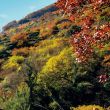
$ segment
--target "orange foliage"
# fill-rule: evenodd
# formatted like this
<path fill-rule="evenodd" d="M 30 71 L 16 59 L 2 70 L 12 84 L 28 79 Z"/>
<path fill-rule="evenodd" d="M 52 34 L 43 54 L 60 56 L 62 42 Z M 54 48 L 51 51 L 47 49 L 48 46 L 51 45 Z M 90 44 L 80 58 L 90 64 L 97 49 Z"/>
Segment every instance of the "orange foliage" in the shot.
<path fill-rule="evenodd" d="M 29 48 L 25 47 L 25 48 L 14 49 L 12 52 L 12 55 L 15 56 L 27 56 L 29 53 Z"/>
<path fill-rule="evenodd" d="M 25 23 L 27 24 L 23 24 L 18 27 L 18 29 L 22 29 L 26 28 L 29 24 L 30 23 Z"/>
<path fill-rule="evenodd" d="M 102 65 L 109 67 L 110 67 L 110 55 L 106 55 L 105 57 L 104 55 L 104 61 L 103 59 Z"/>
<path fill-rule="evenodd" d="M 12 42 L 10 43 L 17 43 L 18 46 L 24 45 L 22 44 L 28 40 L 28 33 L 17 33 L 19 34 L 15 34 L 15 35 L 11 37 L 10 41 Z"/>
<path fill-rule="evenodd" d="M 39 32 L 41 30 L 37 27 L 33 27 L 29 30 L 32 32 Z"/>

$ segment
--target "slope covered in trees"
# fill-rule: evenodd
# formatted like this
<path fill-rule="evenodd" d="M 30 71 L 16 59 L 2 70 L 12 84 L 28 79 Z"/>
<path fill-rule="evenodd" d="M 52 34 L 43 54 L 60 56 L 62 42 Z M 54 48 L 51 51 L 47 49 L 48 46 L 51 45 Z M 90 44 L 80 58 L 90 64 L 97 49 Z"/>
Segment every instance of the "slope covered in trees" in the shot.
<path fill-rule="evenodd" d="M 20 25 L 15 26 L 5 30 L 5 31 L 0 34 L 0 109 L 7 110 L 109 110 L 110 102 L 110 1 L 108 0 L 59 0 L 53 5 L 59 9 L 52 11 L 48 12 L 42 15 L 40 18 L 34 19 Z M 44 12 L 45 12 L 47 8 L 43 8 Z"/>

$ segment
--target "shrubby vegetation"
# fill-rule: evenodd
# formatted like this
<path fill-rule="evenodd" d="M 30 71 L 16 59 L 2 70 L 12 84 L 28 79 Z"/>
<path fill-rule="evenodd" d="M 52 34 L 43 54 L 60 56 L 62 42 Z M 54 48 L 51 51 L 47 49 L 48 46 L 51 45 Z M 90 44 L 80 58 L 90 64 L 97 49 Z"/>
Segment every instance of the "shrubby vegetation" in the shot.
<path fill-rule="evenodd" d="M 72 82 L 73 75 L 73 71 L 74 71 L 72 67 L 74 66 L 74 58 L 72 56 L 72 52 L 70 48 L 65 48 L 65 49 L 61 51 L 58 55 L 52 57 L 47 61 L 45 65 L 41 71 L 38 76 L 38 80 L 42 83 L 44 82 L 44 84 L 46 83 L 47 85 L 51 87 L 51 86 L 55 88 L 63 87 L 64 85 L 64 87 L 68 85 Z"/>
<path fill-rule="evenodd" d="M 20 69 L 21 65 L 19 65 L 23 62 L 24 58 L 25 57 L 19 56 L 13 56 L 11 57 L 7 60 L 3 66 L 3 69 L 14 69 L 15 70 Z"/>
<path fill-rule="evenodd" d="M 18 88 L 14 96 L 7 101 L 4 105 L 4 109 L 7 110 L 30 110 L 29 97 L 29 90 L 25 83 L 21 83 L 18 87 Z"/>

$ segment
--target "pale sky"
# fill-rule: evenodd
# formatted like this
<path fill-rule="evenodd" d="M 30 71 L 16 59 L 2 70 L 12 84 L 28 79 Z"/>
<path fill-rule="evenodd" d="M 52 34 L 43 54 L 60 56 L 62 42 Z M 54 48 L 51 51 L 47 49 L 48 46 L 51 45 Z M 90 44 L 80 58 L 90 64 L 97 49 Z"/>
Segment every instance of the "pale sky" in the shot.
<path fill-rule="evenodd" d="M 24 17 L 28 14 L 32 12 L 42 8 L 49 5 L 50 4 L 51 4 L 57 1 L 58 0 L 0 0 L 0 31 L 2 27 L 3 26 L 11 21 L 15 20 L 19 20 Z"/>

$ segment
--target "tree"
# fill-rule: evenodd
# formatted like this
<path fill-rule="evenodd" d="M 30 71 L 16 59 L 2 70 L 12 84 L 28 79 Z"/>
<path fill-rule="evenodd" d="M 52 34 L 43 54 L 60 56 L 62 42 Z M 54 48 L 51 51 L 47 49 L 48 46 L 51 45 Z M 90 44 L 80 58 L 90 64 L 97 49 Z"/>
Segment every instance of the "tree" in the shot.
<path fill-rule="evenodd" d="M 23 45 L 28 39 L 28 34 L 30 34 L 25 32 L 23 33 L 18 33 L 12 36 L 10 40 L 12 44 L 16 44 L 18 47 Z"/>
<path fill-rule="evenodd" d="M 72 35 L 74 37 L 71 40 L 71 45 L 72 43 L 74 53 L 76 54 L 76 58 L 77 62 L 81 63 L 81 62 L 85 63 L 83 62 L 88 62 L 88 60 L 94 56 L 95 52 L 94 47 L 99 47 L 97 48 L 102 49 L 104 46 L 106 41 L 107 42 L 110 38 L 110 34 L 109 30 L 110 28 L 109 24 L 105 24 L 104 27 L 101 28 L 101 25 L 99 29 L 98 25 L 96 29 L 93 29 L 93 32 L 91 32 L 91 27 L 95 21 L 95 16 L 94 18 L 92 14 L 91 16 L 88 15 L 83 18 L 82 20 L 80 16 L 79 15 L 80 19 L 77 19 L 83 23 L 79 24 L 81 25 L 81 31 L 79 32 L 77 32 Z M 84 13 L 84 9 L 83 6 L 87 4 L 92 6 L 94 13 L 95 11 L 100 9 L 102 5 L 109 3 L 110 3 L 110 1 L 106 0 L 86 0 L 88 1 L 82 0 L 58 0 L 56 4 L 56 6 L 60 8 L 60 9 L 64 11 L 65 14 L 69 13 L 70 17 L 71 19 L 71 17 L 75 18 L 75 16 L 76 16 L 78 12 L 77 9 L 82 9 L 82 13 Z M 74 22 L 74 19 L 73 20 Z"/>
<path fill-rule="evenodd" d="M 2 109 L 9 110 L 30 110 L 30 106 L 29 102 L 28 98 L 29 100 L 29 89 L 27 85 L 25 84 L 27 83 L 21 83 L 18 87 L 14 96 L 12 97 L 4 103 L 4 108 Z"/>
<path fill-rule="evenodd" d="M 26 60 L 25 61 L 23 67 L 19 72 L 21 72 L 26 76 L 26 80 L 25 81 L 29 89 L 29 100 L 28 98 L 29 102 L 30 103 L 28 103 L 30 108 L 29 109 L 29 110 L 33 110 L 37 109 L 41 110 L 39 109 L 43 110 L 41 109 L 45 110 L 49 110 L 47 108 L 37 102 L 36 97 L 37 99 L 37 94 L 36 90 L 37 86 L 36 80 L 38 73 L 37 69 L 35 68 L 34 68 L 33 64 L 33 60 L 28 59 Z"/>
<path fill-rule="evenodd" d="M 67 86 L 72 83 L 73 83 L 72 80 L 72 79 L 75 74 L 73 71 L 75 70 L 73 70 L 74 64 L 74 57 L 72 56 L 72 52 L 71 48 L 66 48 L 60 52 L 61 53 L 57 55 L 52 57 L 48 60 L 46 64 L 41 71 L 38 76 L 38 82 L 39 80 L 42 84 L 44 81 L 44 85 L 46 83 L 47 86 L 50 86 L 54 88 L 59 88 Z"/>
<path fill-rule="evenodd" d="M 79 65 L 76 76 L 75 80 L 75 84 L 74 87 L 76 87 L 80 96 L 80 98 L 77 98 L 83 100 L 81 103 L 79 99 L 79 102 L 80 104 L 89 103 L 94 100 L 95 100 L 94 103 L 102 104 L 107 106 L 109 103 L 109 99 L 110 97 L 107 91 L 109 91 L 109 73 L 110 75 L 108 64 L 109 66 L 109 58 L 105 59 L 105 56 L 109 56 L 110 52 L 109 49 L 105 49 L 106 46 L 109 45 L 110 39 L 110 22 L 109 24 L 108 19 L 106 20 L 104 20 L 106 15 L 107 16 L 109 15 L 109 11 L 107 11 L 107 8 L 109 8 L 110 0 L 58 0 L 56 4 L 57 8 L 58 6 L 60 11 L 62 11 L 63 9 L 64 14 L 70 15 L 69 16 L 69 18 L 72 22 L 74 24 L 81 27 L 80 31 L 77 31 L 72 34 L 71 40 L 71 44 L 73 48 L 73 52 L 76 57 L 76 60 Z M 94 67 L 89 70 L 89 68 L 88 70 L 89 66 L 92 67 L 92 65 L 90 64 L 95 64 Z M 85 98 L 89 96 L 88 95 L 93 97 L 90 97 L 95 99 Z M 85 70 L 85 66 L 88 66 L 88 68 L 87 67 Z M 102 52 L 104 54 L 98 54 Z M 82 71 L 80 73 L 80 67 Z M 83 96 L 82 93 L 82 92 L 84 92 Z M 102 18 L 103 16 L 103 19 L 99 19 Z M 104 11 L 105 9 L 106 11 L 106 12 Z M 96 62 L 93 61 L 97 60 L 96 61 Z M 102 61 L 103 63 L 103 64 L 101 63 Z M 93 62 L 95 63 L 91 63 L 92 62 Z"/>

